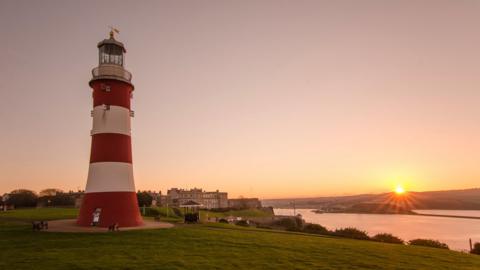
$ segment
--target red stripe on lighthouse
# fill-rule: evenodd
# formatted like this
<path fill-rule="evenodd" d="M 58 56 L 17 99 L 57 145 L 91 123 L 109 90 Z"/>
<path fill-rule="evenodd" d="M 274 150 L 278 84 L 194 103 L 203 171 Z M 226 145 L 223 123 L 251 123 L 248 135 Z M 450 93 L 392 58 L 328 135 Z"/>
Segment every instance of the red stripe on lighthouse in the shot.
<path fill-rule="evenodd" d="M 103 133 L 99 134 L 92 135 L 91 154 L 90 159 L 90 163 L 99 162 L 119 162 L 132 163 L 131 141 L 131 137 L 126 135 L 113 133 Z"/>
<path fill-rule="evenodd" d="M 100 218 L 98 226 L 107 227 L 116 223 L 121 227 L 127 227 L 138 226 L 143 224 L 139 211 L 136 193 L 134 192 L 100 192 L 96 193 L 88 193 L 84 195 L 82 204 L 79 215 L 76 223 L 83 226 L 91 226 L 95 209 L 100 208 L 101 210 Z"/>
<path fill-rule="evenodd" d="M 131 93 L 133 89 L 132 85 L 121 81 L 113 80 L 100 80 L 92 82 L 93 94 L 93 99 L 94 107 L 99 106 L 104 104 L 108 105 L 112 105 L 121 106 L 125 108 L 130 109 Z"/>

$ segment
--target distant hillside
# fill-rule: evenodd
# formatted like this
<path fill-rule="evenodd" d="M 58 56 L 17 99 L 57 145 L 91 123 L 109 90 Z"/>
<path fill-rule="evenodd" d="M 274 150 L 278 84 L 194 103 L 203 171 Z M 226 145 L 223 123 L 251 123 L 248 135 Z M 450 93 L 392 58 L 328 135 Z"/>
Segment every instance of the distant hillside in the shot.
<path fill-rule="evenodd" d="M 377 203 L 375 204 L 389 203 L 400 204 L 405 207 L 411 209 L 437 209 L 460 210 L 480 210 L 480 187 L 473 189 L 439 191 L 417 192 L 409 192 L 401 197 L 398 196 L 393 193 L 371 194 L 367 194 L 347 196 L 336 196 L 328 197 L 306 198 L 274 199 L 265 200 L 261 201 L 264 206 L 270 206 L 278 208 L 292 208 L 294 203 L 296 208 L 305 208 L 318 209 L 325 208 L 346 209 L 358 204 L 362 204 Z"/>
<path fill-rule="evenodd" d="M 415 214 L 407 207 L 390 203 L 358 203 L 342 211 L 348 213 L 361 213 L 382 214 Z"/>

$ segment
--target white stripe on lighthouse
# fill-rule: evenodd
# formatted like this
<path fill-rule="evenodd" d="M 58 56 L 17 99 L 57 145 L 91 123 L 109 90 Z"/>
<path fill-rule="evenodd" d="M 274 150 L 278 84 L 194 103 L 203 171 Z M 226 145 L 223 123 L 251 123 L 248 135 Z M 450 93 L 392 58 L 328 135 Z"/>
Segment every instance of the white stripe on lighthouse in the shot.
<path fill-rule="evenodd" d="M 88 177 L 86 188 L 86 193 L 100 192 L 135 192 L 135 190 L 132 164 L 120 162 L 99 162 L 95 163 L 90 163 Z"/>
<path fill-rule="evenodd" d="M 126 108 L 120 106 L 110 105 L 111 106 L 104 105 L 94 107 L 93 112 L 93 126 L 91 134 L 108 133 L 117 133 L 126 135 L 130 136 L 131 131 L 130 116 L 130 111 Z"/>

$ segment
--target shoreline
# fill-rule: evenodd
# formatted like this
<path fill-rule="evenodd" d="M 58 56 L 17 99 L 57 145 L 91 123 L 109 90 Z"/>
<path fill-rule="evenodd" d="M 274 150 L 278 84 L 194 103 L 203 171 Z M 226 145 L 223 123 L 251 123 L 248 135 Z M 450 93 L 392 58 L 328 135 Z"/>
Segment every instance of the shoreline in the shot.
<path fill-rule="evenodd" d="M 409 213 L 379 213 L 357 212 L 332 212 L 316 213 L 314 208 L 310 209 L 306 208 L 301 208 L 304 210 L 311 210 L 311 212 L 319 215 L 324 214 L 355 214 L 376 215 L 400 215 L 419 216 L 440 217 L 450 218 L 454 218 L 475 219 L 480 219 L 480 216 L 461 216 L 455 215 L 439 214 L 435 214 L 415 213 L 417 212 Z M 293 208 L 276 208 L 279 209 L 292 209 L 293 211 Z M 474 211 L 479 211 L 477 210 L 471 210 Z M 460 211 L 464 211 L 465 210 L 460 210 Z M 435 210 L 437 209 L 433 209 L 431 210 Z M 414 211 L 416 210 L 411 210 Z"/>
<path fill-rule="evenodd" d="M 456 218 L 474 219 L 480 219 L 480 217 L 474 216 L 461 216 L 449 215 L 431 214 L 424 214 L 417 213 L 413 214 L 408 214 L 411 215 L 426 216 L 439 217 Z"/>

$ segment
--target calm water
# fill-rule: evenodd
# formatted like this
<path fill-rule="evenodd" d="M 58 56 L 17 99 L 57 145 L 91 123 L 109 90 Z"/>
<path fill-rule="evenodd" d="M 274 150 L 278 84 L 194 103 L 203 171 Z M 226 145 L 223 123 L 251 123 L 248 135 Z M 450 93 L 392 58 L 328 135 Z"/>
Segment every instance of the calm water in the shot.
<path fill-rule="evenodd" d="M 480 219 L 453 218 L 406 215 L 395 215 L 361 214 L 333 213 L 316 214 L 310 211 L 313 209 L 297 209 L 296 214 L 300 213 L 307 222 L 320 224 L 330 229 L 349 227 L 354 227 L 368 232 L 370 236 L 379 233 L 391 233 L 405 240 L 409 240 L 417 238 L 424 238 L 435 239 L 448 244 L 451 249 L 460 250 L 469 250 L 469 246 L 468 239 L 471 238 L 473 242 L 480 242 Z M 419 213 L 455 215 L 474 216 L 480 216 L 480 211 L 462 211 L 440 210 L 418 210 Z M 293 209 L 274 209 L 276 215 L 293 215 Z"/>

